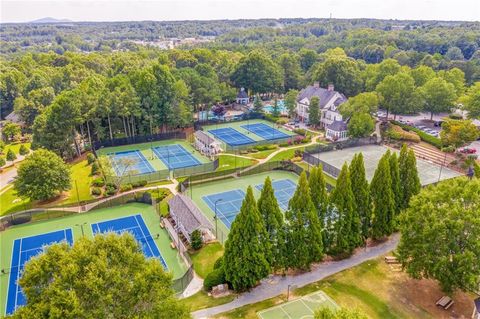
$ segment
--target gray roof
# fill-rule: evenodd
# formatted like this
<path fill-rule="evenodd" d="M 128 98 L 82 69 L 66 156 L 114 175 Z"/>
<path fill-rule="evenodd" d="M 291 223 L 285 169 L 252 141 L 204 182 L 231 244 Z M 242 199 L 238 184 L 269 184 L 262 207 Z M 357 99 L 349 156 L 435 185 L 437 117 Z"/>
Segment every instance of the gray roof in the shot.
<path fill-rule="evenodd" d="M 347 125 L 344 121 L 340 121 L 336 120 L 327 126 L 328 129 L 339 132 L 348 130 L 347 129 Z"/>
<path fill-rule="evenodd" d="M 171 199 L 169 201 L 170 214 L 177 224 L 180 223 L 183 227 L 186 232 L 187 232 L 186 236 L 188 236 L 195 230 L 201 228 L 205 228 L 212 229 L 213 227 L 209 220 L 208 220 L 193 202 L 190 198 L 181 194 L 177 194 Z"/>
<path fill-rule="evenodd" d="M 248 98 L 248 94 L 247 93 L 244 89 L 245 88 L 242 88 L 237 95 L 237 98 L 242 98 L 240 99 Z"/>
<path fill-rule="evenodd" d="M 5 117 L 6 120 L 15 123 L 20 123 L 21 121 L 19 114 L 14 111 L 13 111 Z"/>
<path fill-rule="evenodd" d="M 210 145 L 216 141 L 215 139 L 204 132 L 204 131 L 198 130 L 194 133 L 196 138 L 206 145 Z"/>
<path fill-rule="evenodd" d="M 300 101 L 307 97 L 309 101 L 314 96 L 318 97 L 320 101 L 320 108 L 324 108 L 326 104 L 330 101 L 337 92 L 338 91 L 330 91 L 327 89 L 311 85 L 301 90 L 296 101 Z M 337 106 L 346 101 L 347 99 L 342 93 L 340 98 L 336 98 L 335 105 Z"/>

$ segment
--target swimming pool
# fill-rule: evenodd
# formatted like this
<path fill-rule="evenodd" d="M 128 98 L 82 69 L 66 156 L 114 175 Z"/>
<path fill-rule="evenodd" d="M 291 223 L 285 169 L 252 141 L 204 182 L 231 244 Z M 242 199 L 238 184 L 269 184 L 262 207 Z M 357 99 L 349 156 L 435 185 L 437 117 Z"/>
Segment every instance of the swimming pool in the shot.
<path fill-rule="evenodd" d="M 284 101 L 282 100 L 278 100 L 278 109 L 281 115 L 288 115 L 288 110 L 284 104 Z M 264 112 L 269 113 L 273 113 L 273 101 L 272 104 L 268 104 L 263 107 Z"/>

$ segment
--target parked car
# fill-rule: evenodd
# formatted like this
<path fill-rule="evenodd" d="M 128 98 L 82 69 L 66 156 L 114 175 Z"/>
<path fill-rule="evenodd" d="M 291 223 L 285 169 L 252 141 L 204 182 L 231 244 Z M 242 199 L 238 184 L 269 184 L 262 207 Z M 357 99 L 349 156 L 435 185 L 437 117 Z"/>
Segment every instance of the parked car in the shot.
<path fill-rule="evenodd" d="M 465 148 L 460 149 L 459 151 L 460 153 L 469 154 L 474 154 L 476 153 L 476 149 L 472 148 L 465 147 Z"/>

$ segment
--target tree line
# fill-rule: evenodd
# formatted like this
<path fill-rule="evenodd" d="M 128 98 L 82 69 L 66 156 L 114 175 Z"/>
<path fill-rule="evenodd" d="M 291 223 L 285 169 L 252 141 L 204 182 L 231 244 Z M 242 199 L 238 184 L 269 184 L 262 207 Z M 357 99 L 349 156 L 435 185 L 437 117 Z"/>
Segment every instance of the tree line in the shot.
<path fill-rule="evenodd" d="M 217 263 L 217 268 L 210 276 L 229 283 L 235 291 L 243 291 L 253 287 L 271 272 L 284 272 L 290 269 L 310 270 L 312 263 L 323 261 L 325 254 L 341 257 L 348 257 L 356 248 L 365 244 L 368 238 L 375 240 L 381 239 L 391 234 L 398 229 L 398 218 L 403 210 L 407 208 L 410 199 L 421 190 L 413 151 L 404 146 L 399 157 L 389 151 L 381 158 L 370 185 L 366 177 L 362 153 L 357 154 L 349 165 L 345 163 L 337 180 L 336 186 L 331 195 L 327 193 L 322 167 L 313 167 L 308 178 L 305 172 L 300 175 L 296 191 L 290 201 L 284 216 L 281 212 L 269 176 L 265 181 L 258 202 L 254 198 L 252 188 L 249 187 L 239 213 L 233 223 L 225 245 L 225 254 Z M 212 277 L 205 281 L 211 283 Z"/>

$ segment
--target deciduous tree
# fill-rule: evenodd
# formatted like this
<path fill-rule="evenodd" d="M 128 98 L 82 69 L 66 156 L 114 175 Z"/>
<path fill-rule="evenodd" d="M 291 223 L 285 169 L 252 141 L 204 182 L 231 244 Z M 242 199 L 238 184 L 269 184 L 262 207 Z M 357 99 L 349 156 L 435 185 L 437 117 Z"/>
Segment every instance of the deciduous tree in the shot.
<path fill-rule="evenodd" d="M 479 131 L 478 130 L 471 120 L 458 120 L 448 119 L 442 123 L 442 131 L 440 132 L 440 136 L 443 144 L 457 148 L 467 144 L 477 139 L 479 135 Z"/>

